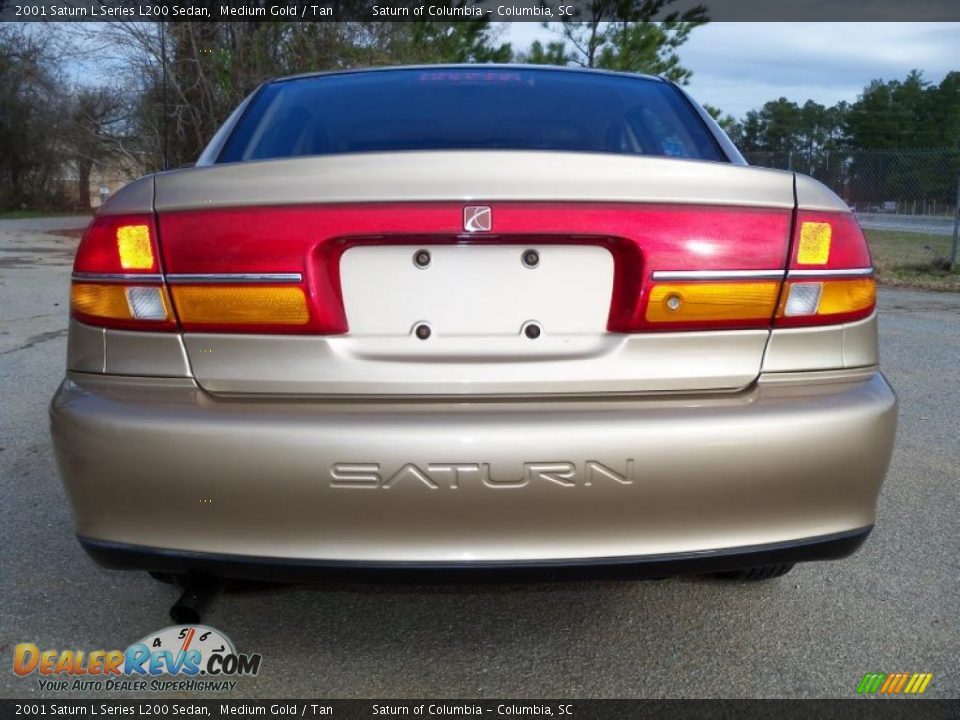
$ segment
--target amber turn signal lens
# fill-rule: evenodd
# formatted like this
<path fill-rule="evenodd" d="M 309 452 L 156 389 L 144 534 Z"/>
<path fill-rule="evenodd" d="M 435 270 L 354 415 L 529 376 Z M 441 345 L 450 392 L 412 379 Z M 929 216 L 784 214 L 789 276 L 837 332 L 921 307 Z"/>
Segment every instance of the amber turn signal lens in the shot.
<path fill-rule="evenodd" d="M 653 287 L 648 302 L 646 316 L 647 322 L 689 322 L 768 319 L 772 317 L 777 301 L 780 282 L 755 282 L 751 283 L 696 283 L 662 284 Z"/>
<path fill-rule="evenodd" d="M 874 306 L 876 301 L 876 284 L 874 278 L 865 278 L 853 280 L 831 281 L 824 282 L 818 310 L 818 315 L 827 315 L 857 312 Z"/>
<path fill-rule="evenodd" d="M 88 316 L 117 319 L 130 319 L 130 312 L 126 297 L 125 288 L 119 285 L 103 285 L 74 283 L 71 287 L 71 310 Z"/>
<path fill-rule="evenodd" d="M 165 291 L 162 287 L 150 286 L 128 286 L 117 284 L 75 283 L 71 285 L 71 310 L 92 319 L 167 321 L 169 317 L 168 304 Z"/>
<path fill-rule="evenodd" d="M 171 287 L 176 313 L 183 324 L 300 325 L 305 324 L 310 320 L 304 292 L 300 287 L 275 287 L 184 285 Z"/>
<path fill-rule="evenodd" d="M 876 284 L 874 278 L 856 278 L 858 279 L 826 280 L 819 282 L 788 283 L 787 290 L 778 312 L 778 317 L 822 316 L 860 314 L 873 309 L 876 301 Z M 797 297 L 799 293 L 810 296 L 812 300 L 808 307 L 804 307 Z M 812 291 L 814 288 L 819 290 L 818 302 Z"/>

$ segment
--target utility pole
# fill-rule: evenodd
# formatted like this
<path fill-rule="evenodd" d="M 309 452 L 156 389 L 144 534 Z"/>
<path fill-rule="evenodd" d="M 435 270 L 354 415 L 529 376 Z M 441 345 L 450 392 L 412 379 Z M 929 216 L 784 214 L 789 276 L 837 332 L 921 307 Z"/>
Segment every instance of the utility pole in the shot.
<path fill-rule="evenodd" d="M 957 191 L 954 222 L 951 253 L 950 260 L 950 271 L 957 272 L 960 268 L 958 264 L 958 245 L 960 245 L 960 175 L 958 175 L 957 182 Z"/>
<path fill-rule="evenodd" d="M 162 103 L 162 122 L 161 126 L 162 138 L 162 170 L 170 170 L 169 156 L 167 87 L 166 46 L 166 40 L 165 23 L 160 20 L 161 58 Z"/>

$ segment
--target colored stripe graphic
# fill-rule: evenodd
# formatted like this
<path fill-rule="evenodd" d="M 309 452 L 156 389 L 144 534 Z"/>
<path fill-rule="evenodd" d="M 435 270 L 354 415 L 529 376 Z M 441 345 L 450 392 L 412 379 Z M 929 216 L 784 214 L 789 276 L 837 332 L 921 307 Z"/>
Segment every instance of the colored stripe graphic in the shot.
<path fill-rule="evenodd" d="M 933 677 L 933 673 L 913 673 L 900 672 L 891 674 L 883 673 L 866 673 L 855 691 L 859 694 L 870 694 L 877 693 L 890 695 L 902 693 L 907 694 L 923 694 Z"/>
<path fill-rule="evenodd" d="M 905 693 L 920 694 L 924 692 L 932 679 L 932 673 L 915 673 L 908 684 Z"/>
<path fill-rule="evenodd" d="M 891 691 L 893 693 L 900 693 L 903 687 L 907 681 L 910 675 L 909 673 L 901 673 L 897 683 Z"/>
<path fill-rule="evenodd" d="M 857 689 L 857 693 L 862 694 L 871 694 L 877 692 L 886 677 L 886 673 L 867 673 L 864 677 Z"/>
<path fill-rule="evenodd" d="M 899 679 L 900 675 L 899 673 L 893 673 L 888 675 L 885 681 L 881 687 L 879 691 L 882 694 L 886 694 L 892 692 L 892 689 L 896 684 Z"/>

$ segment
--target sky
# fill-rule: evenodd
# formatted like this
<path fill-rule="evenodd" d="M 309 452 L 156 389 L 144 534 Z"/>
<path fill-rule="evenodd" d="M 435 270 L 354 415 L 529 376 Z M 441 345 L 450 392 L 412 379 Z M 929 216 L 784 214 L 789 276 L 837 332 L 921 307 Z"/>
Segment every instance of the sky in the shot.
<path fill-rule="evenodd" d="M 694 71 L 688 90 L 700 102 L 715 106 L 737 118 L 771 100 L 782 96 L 801 104 L 810 98 L 826 106 L 842 100 L 853 101 L 871 79 L 903 79 L 912 68 L 921 69 L 926 80 L 939 82 L 949 70 L 960 70 L 960 23 L 813 23 L 715 22 L 694 30 L 688 41 L 679 51 L 682 65 Z M 511 42 L 516 50 L 526 48 L 535 39 L 551 39 L 551 31 L 536 23 L 509 23 L 503 30 L 503 39 Z"/>
<path fill-rule="evenodd" d="M 922 70 L 926 80 L 937 83 L 951 70 L 960 71 L 960 23 L 814 23 L 714 22 L 695 29 L 687 43 L 678 50 L 682 65 L 694 71 L 688 89 L 699 102 L 712 105 L 739 119 L 748 111 L 782 96 L 801 104 L 810 98 L 824 105 L 832 105 L 841 100 L 854 101 L 867 83 L 874 79 L 902 79 L 914 68 Z M 534 39 L 548 40 L 557 37 L 556 33 L 536 22 L 499 23 L 501 40 L 511 42 L 515 50 L 526 50 Z M 73 66 L 78 76 L 97 76 L 98 68 L 78 63 Z"/>

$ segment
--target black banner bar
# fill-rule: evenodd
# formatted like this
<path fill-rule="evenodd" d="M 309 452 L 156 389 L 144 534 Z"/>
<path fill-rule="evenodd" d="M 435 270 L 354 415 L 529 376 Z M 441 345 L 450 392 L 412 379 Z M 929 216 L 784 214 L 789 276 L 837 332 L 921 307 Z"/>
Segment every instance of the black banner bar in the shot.
<path fill-rule="evenodd" d="M 554 22 L 590 17 L 596 7 L 616 8 L 617 3 L 595 3 L 590 0 L 288 0 L 106 0 L 0 0 L 0 21 L 53 22 L 164 21 L 374 21 L 487 20 L 497 22 Z M 960 3 L 956 0 L 800 0 L 768 2 L 753 0 L 678 0 L 664 6 L 652 20 L 667 20 L 699 6 L 705 7 L 711 21 L 960 21 Z"/>
<path fill-rule="evenodd" d="M 347 700 L 266 700 L 262 699 L 240 700 L 130 700 L 50 699 L 44 700 L 0 700 L 0 712 L 4 718 L 85 717 L 121 718 L 126 717 L 229 718 L 244 717 L 293 718 L 340 718 L 344 719 L 414 717 L 434 719 L 492 718 L 512 720 L 519 718 L 561 718 L 573 720 L 638 720 L 642 718 L 661 720 L 731 720 L 735 719 L 806 720 L 873 720 L 955 720 L 960 714 L 960 700 L 904 700 L 882 699 L 828 700 L 411 700 L 407 699 Z"/>

